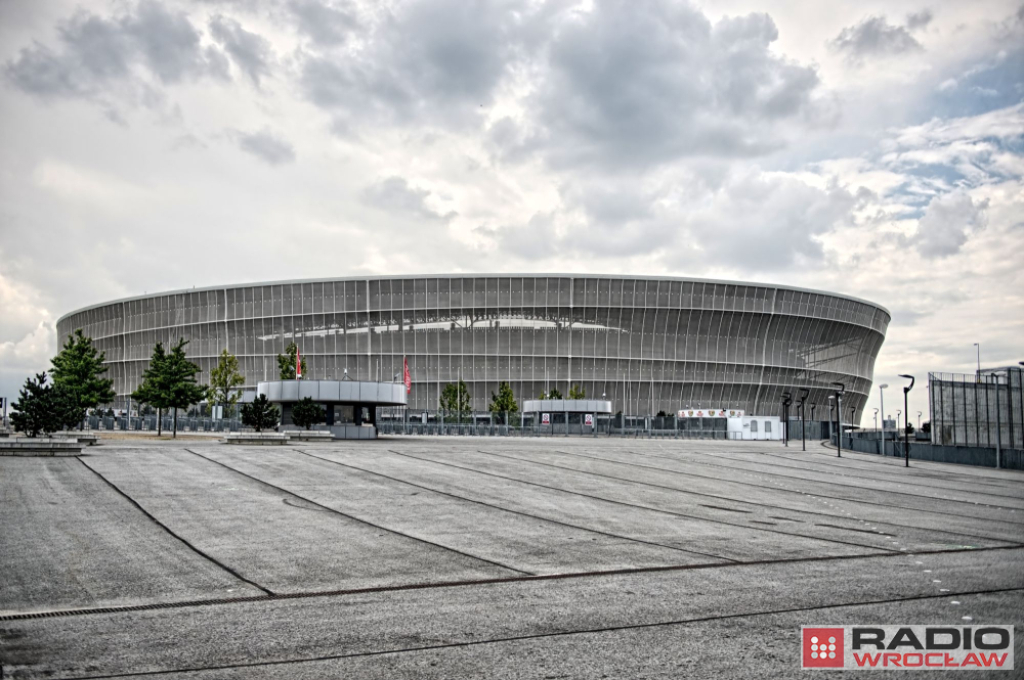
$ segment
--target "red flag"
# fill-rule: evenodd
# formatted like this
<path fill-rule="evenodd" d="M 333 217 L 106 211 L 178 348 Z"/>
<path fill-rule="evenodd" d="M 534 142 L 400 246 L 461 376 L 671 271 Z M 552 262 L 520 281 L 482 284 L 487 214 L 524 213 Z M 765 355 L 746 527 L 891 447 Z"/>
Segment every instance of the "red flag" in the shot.
<path fill-rule="evenodd" d="M 407 358 L 403 357 L 404 367 L 404 383 L 407 390 L 408 395 L 411 391 L 411 384 L 412 386 L 411 376 L 408 365 Z"/>
<path fill-rule="evenodd" d="M 296 379 L 299 380 L 302 378 L 302 370 L 301 355 L 297 346 L 296 349 Z"/>

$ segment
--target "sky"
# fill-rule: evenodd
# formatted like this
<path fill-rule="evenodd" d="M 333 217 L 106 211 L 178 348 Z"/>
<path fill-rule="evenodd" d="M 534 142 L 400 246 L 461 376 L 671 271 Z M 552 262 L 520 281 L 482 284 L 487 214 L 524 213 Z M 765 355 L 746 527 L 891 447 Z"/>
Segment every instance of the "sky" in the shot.
<path fill-rule="evenodd" d="M 369 2 L 338 0 L 125 0 L 84 2 L 0 0 L 0 396 L 14 397 L 27 374 L 46 369 L 57 348 L 55 319 L 76 308 L 116 298 L 173 289 L 280 279 L 455 272 L 560 272 L 691 276 L 796 285 L 853 295 L 884 305 L 894 316 L 875 369 L 875 383 L 889 383 L 887 413 L 895 414 L 903 372 L 918 376 L 909 411 L 926 411 L 928 371 L 972 372 L 980 342 L 982 366 L 1015 365 L 1024 354 L 1024 4 L 999 1 L 878 1 L 456 0 Z M 864 413 L 879 405 L 876 388 Z"/>

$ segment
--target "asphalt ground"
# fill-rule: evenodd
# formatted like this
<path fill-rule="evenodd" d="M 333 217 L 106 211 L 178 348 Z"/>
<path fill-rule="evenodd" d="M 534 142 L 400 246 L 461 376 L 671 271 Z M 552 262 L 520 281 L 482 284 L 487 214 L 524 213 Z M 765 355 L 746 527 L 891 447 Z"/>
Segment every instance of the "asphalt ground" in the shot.
<path fill-rule="evenodd" d="M 77 458 L 0 458 L 0 678 L 180 677 L 185 678 L 544 678 L 807 677 L 800 667 L 800 625 L 910 624 L 1015 625 L 1017 671 L 976 672 L 980 677 L 1024 677 L 1024 473 L 922 462 L 911 463 L 831 450 L 816 443 L 786 448 L 778 443 L 568 438 L 407 438 L 246 448 L 195 438 L 176 441 L 110 439 Z"/>

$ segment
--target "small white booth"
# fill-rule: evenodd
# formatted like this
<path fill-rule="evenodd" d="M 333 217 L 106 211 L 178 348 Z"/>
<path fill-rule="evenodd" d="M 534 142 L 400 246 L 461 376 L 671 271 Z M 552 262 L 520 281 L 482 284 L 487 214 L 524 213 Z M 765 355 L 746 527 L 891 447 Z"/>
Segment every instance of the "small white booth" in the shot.
<path fill-rule="evenodd" d="M 726 423 L 727 437 L 732 440 L 781 440 L 783 436 L 781 419 L 777 416 L 747 416 L 743 410 L 714 408 L 690 408 L 678 411 L 678 418 L 724 419 Z"/>

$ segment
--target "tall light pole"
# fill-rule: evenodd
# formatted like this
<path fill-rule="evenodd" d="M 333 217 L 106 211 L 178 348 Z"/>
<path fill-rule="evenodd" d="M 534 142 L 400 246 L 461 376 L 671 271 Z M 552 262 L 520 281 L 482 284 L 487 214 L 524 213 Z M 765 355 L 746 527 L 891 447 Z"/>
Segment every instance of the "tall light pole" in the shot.
<path fill-rule="evenodd" d="M 885 456 L 885 444 L 886 436 L 885 438 L 886 419 L 884 405 L 884 389 L 888 388 L 888 384 L 879 384 L 880 396 L 880 408 L 882 416 L 882 427 L 881 431 L 882 447 L 882 455 Z"/>
<path fill-rule="evenodd" d="M 785 447 L 788 447 L 788 440 L 789 436 L 788 425 L 788 410 L 791 403 L 791 392 L 784 392 L 782 395 L 782 412 L 783 414 L 782 423 Z"/>
<path fill-rule="evenodd" d="M 977 349 L 977 367 L 976 382 L 980 380 L 980 343 L 972 343 Z"/>
<path fill-rule="evenodd" d="M 917 413 L 918 419 L 917 425 L 917 429 L 920 430 L 921 425 L 921 421 L 922 411 L 918 411 Z"/>
<path fill-rule="evenodd" d="M 905 460 L 905 466 L 909 468 L 909 437 L 907 421 L 909 415 L 908 404 L 908 395 L 914 386 L 915 380 L 914 376 L 907 374 L 900 374 L 900 377 L 911 380 L 910 385 L 903 388 L 905 401 L 904 414 L 904 421 L 905 425 L 904 430 Z"/>
<path fill-rule="evenodd" d="M 878 408 L 874 408 L 874 428 L 876 432 L 878 429 L 878 416 L 879 410 Z M 883 416 L 883 421 L 884 419 L 884 414 Z M 878 452 L 881 454 L 881 451 Z"/>
<path fill-rule="evenodd" d="M 841 457 L 842 415 L 842 404 L 841 400 L 842 396 L 845 391 L 845 385 L 841 382 L 833 382 L 831 384 L 839 388 L 835 393 L 836 399 L 837 436 L 837 457 Z"/>
<path fill-rule="evenodd" d="M 801 422 L 802 451 L 806 451 L 806 429 L 805 406 L 805 400 L 809 394 L 809 390 L 805 388 L 800 388 L 799 403 Z"/>

